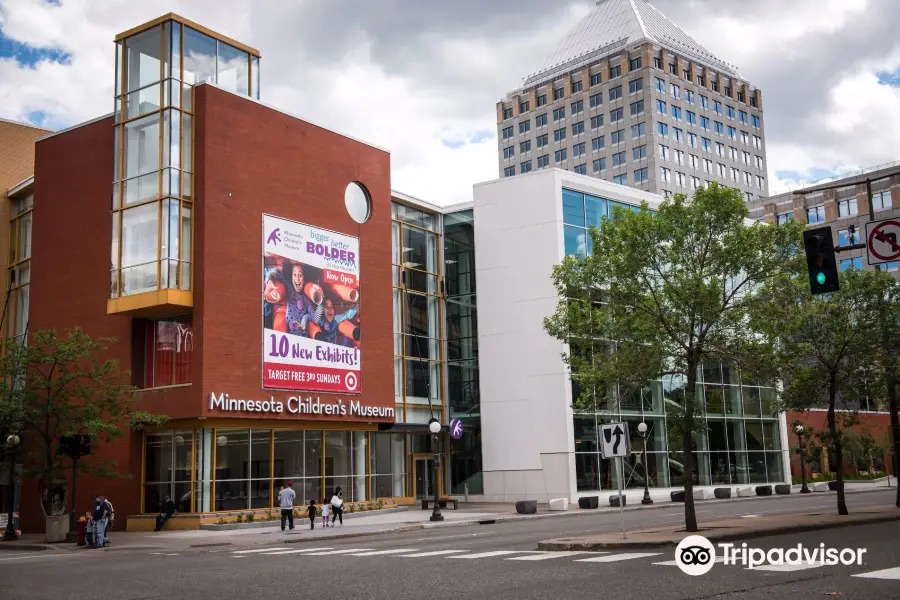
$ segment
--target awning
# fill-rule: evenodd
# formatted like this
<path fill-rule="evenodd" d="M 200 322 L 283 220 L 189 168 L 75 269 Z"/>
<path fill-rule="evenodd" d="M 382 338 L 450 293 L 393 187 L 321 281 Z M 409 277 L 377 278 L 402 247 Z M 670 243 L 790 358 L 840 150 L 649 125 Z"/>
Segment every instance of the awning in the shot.
<path fill-rule="evenodd" d="M 428 424 L 416 423 L 378 423 L 378 431 L 389 431 L 395 433 L 430 434 L 430 433 Z M 441 433 L 445 433 L 449 432 L 449 425 L 441 425 Z"/>

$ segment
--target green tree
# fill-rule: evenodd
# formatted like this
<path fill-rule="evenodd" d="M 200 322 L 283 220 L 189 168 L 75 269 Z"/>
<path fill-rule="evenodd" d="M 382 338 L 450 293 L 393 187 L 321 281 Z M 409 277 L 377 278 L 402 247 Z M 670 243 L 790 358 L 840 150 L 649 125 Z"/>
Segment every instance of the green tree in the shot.
<path fill-rule="evenodd" d="M 703 404 L 696 398 L 697 374 L 703 360 L 724 360 L 757 374 L 769 373 L 773 349 L 765 337 L 754 335 L 748 325 L 752 307 L 756 301 L 752 292 L 772 277 L 794 267 L 801 226 L 791 223 L 775 227 L 747 221 L 747 207 L 739 191 L 713 184 L 697 191 L 691 201 L 680 195 L 663 203 L 654 214 L 644 205 L 639 213 L 617 208 L 614 216 L 590 231 L 594 248 L 590 257 L 568 256 L 554 269 L 553 278 L 560 300 L 556 312 L 545 320 L 545 329 L 554 337 L 570 344 L 595 348 L 615 339 L 615 354 L 607 353 L 599 362 L 600 352 L 579 353 L 591 359 L 567 357 L 574 378 L 581 383 L 594 382 L 596 390 L 620 382 L 630 383 L 665 376 L 678 377 L 684 384 L 683 401 L 669 404 L 670 447 L 683 449 L 686 530 L 698 531 L 692 493 L 694 469 L 693 443 L 702 426 Z M 575 407 L 589 408 L 583 393 Z"/>
<path fill-rule="evenodd" d="M 94 446 L 121 438 L 125 433 L 125 427 L 136 429 L 165 424 L 167 417 L 137 410 L 135 406 L 134 387 L 128 383 L 128 373 L 121 371 L 117 360 L 102 357 L 115 339 L 102 338 L 95 341 L 79 328 L 68 330 L 63 338 L 54 330 L 43 330 L 30 335 L 27 346 L 10 341 L 0 362 L 0 375 L 7 384 L 3 389 L 5 397 L 0 404 L 0 420 L 9 430 L 23 434 L 24 452 L 23 468 L 25 477 L 38 479 L 43 487 L 63 479 L 66 468 L 71 466 L 71 460 L 59 451 L 59 440 L 63 435 L 89 434 Z M 79 471 L 90 472 L 109 477 L 115 477 L 115 461 L 79 461 Z"/>
<path fill-rule="evenodd" d="M 784 387 L 780 399 L 781 408 L 800 411 L 823 406 L 827 408 L 826 429 L 818 433 L 819 439 L 834 451 L 837 487 L 837 508 L 840 515 L 848 515 L 843 484 L 844 447 L 847 443 L 848 430 L 858 422 L 858 413 L 852 408 L 863 400 L 872 370 L 866 367 L 876 361 L 879 353 L 878 332 L 878 311 L 873 309 L 876 299 L 885 297 L 893 281 L 888 274 L 877 271 L 858 271 L 850 269 L 840 274 L 840 290 L 831 294 L 812 296 L 806 278 L 785 276 L 774 279 L 758 294 L 761 301 L 753 321 L 756 327 L 766 330 L 771 339 L 778 339 L 776 365 Z M 853 433 L 852 448 L 859 450 Z"/>

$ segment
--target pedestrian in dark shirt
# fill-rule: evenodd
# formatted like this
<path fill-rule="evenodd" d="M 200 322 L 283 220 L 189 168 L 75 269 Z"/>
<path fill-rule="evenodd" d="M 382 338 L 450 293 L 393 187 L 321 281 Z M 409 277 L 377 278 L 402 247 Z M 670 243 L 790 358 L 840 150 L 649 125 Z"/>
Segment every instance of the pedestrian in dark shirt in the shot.
<path fill-rule="evenodd" d="M 310 523 L 311 530 L 313 530 L 317 514 L 316 504 L 315 500 L 311 500 L 307 510 Z"/>
<path fill-rule="evenodd" d="M 176 511 L 176 506 L 169 496 L 167 495 L 164 502 L 161 503 L 159 515 L 156 518 L 156 524 L 155 531 L 160 531 L 168 519 L 172 517 Z"/>

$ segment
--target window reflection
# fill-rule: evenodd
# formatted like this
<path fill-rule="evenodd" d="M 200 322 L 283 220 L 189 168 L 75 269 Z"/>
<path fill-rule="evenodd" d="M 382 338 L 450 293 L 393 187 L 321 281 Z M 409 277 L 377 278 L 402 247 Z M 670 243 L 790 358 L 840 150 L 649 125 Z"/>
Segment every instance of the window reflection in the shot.
<path fill-rule="evenodd" d="M 245 95 L 249 93 L 249 54 L 221 42 L 218 42 L 217 84 L 226 89 Z"/>
<path fill-rule="evenodd" d="M 200 83 L 216 83 L 216 40 L 206 35 L 196 31 L 188 27 L 184 27 L 184 54 L 183 63 L 185 83 L 193 85 Z"/>

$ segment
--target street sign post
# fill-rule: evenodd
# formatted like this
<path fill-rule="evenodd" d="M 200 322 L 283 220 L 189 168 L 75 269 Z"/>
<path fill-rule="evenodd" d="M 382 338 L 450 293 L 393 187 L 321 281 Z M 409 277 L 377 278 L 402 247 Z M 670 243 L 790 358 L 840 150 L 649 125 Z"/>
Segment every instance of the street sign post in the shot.
<path fill-rule="evenodd" d="M 464 429 L 461 419 L 455 418 L 450 421 L 449 427 L 450 431 L 450 437 L 455 440 L 461 439 Z"/>
<path fill-rule="evenodd" d="M 626 533 L 624 514 L 623 482 L 624 478 L 624 458 L 631 454 L 629 428 L 627 423 L 601 424 L 601 451 L 603 458 L 611 458 L 615 460 L 618 476 L 618 496 L 622 526 L 623 539 L 627 538 Z"/>
<path fill-rule="evenodd" d="M 886 219 L 879 221 L 873 221 L 866 223 L 867 256 L 869 265 L 875 265 L 900 260 L 900 219 Z"/>

